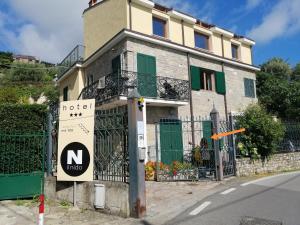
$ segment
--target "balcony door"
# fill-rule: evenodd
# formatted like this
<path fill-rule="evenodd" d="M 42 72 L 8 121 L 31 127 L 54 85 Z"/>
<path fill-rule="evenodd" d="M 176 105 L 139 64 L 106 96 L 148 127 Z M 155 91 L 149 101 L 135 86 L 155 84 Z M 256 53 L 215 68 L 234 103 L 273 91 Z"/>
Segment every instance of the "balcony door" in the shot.
<path fill-rule="evenodd" d="M 137 68 L 138 76 L 137 74 L 138 82 L 138 90 L 141 96 L 147 97 L 151 97 L 156 98 L 157 96 L 157 83 L 156 78 L 157 80 L 156 73 L 156 58 L 152 56 L 142 54 L 138 53 L 137 56 Z"/>

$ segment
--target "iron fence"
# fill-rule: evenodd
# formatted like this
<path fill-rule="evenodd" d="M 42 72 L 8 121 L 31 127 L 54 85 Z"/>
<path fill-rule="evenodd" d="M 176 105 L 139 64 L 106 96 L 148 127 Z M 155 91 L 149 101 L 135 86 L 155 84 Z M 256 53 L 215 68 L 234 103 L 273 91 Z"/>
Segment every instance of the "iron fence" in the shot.
<path fill-rule="evenodd" d="M 45 133 L 30 133 L 26 134 L 12 133 L 0 133 L 0 181 L 1 187 L 0 196 L 0 200 L 9 199 L 15 199 L 32 197 L 43 193 L 44 187 L 44 176 L 45 160 L 44 155 L 46 143 L 46 137 Z"/>
<path fill-rule="evenodd" d="M 161 119 L 159 123 L 156 124 L 156 146 L 151 146 L 148 149 L 148 155 L 153 161 L 148 162 L 146 166 L 146 177 L 150 177 L 155 175 L 148 172 L 152 170 L 151 167 L 155 167 L 156 177 L 157 181 L 192 181 L 202 179 L 215 179 L 215 153 L 213 149 L 213 144 L 211 139 L 212 131 L 212 121 L 208 118 L 200 118 L 200 117 L 193 120 L 187 119 Z"/>
<path fill-rule="evenodd" d="M 235 175 L 235 160 L 236 156 L 234 142 L 234 138 L 233 134 L 228 136 L 222 137 L 218 142 L 221 153 L 223 170 L 223 177 L 227 177 Z M 223 119 L 219 121 L 219 133 L 223 133 L 228 132 L 234 130 L 234 127 L 230 120 Z"/>
<path fill-rule="evenodd" d="M 285 121 L 283 124 L 285 128 L 285 132 L 283 140 L 281 141 L 279 145 L 278 152 L 291 152 L 300 151 L 300 122 Z"/>
<path fill-rule="evenodd" d="M 62 61 L 58 66 L 58 78 L 62 76 L 66 71 L 77 63 L 79 62 L 83 62 L 84 58 L 84 51 L 85 47 L 81 45 L 77 45 Z"/>
<path fill-rule="evenodd" d="M 127 107 L 119 107 L 114 109 L 106 110 L 96 110 L 95 127 L 95 132 L 94 163 L 94 167 L 95 179 L 100 180 L 108 181 L 112 181 L 129 182 L 129 164 L 128 141 L 128 122 Z"/>
<path fill-rule="evenodd" d="M 143 80 L 138 78 L 140 73 L 129 71 L 121 71 L 117 73 L 113 73 L 101 78 L 97 81 L 83 89 L 80 96 L 84 99 L 90 99 L 95 98 L 98 105 L 110 100 L 114 98 L 119 96 L 123 96 L 127 97 L 130 89 L 137 88 L 141 94 L 145 97 L 150 98 L 155 98 L 171 100 L 188 101 L 190 92 L 189 87 L 189 82 L 185 80 L 178 79 L 166 77 L 156 76 L 154 82 L 153 79 L 155 78 L 148 76 L 143 76 Z M 151 81 L 147 80 L 151 78 Z"/>

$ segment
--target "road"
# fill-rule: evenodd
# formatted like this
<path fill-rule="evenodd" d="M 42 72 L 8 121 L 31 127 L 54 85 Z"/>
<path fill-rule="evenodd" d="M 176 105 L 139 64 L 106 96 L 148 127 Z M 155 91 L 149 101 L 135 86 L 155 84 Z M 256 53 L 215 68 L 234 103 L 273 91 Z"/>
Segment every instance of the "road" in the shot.
<path fill-rule="evenodd" d="M 225 225 L 300 225 L 300 172 L 293 172 L 274 176 L 263 178 L 245 183 L 236 184 L 217 193 L 207 197 L 166 223 L 170 225 Z"/>

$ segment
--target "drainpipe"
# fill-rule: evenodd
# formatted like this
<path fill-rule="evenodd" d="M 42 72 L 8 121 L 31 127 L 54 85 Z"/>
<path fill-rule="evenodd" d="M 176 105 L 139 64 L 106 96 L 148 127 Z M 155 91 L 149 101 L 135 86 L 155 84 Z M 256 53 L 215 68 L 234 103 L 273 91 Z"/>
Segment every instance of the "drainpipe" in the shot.
<path fill-rule="evenodd" d="M 195 145 L 195 132 L 194 115 L 193 109 L 192 92 L 191 80 L 190 63 L 190 55 L 187 51 L 187 56 L 188 72 L 189 82 L 190 98 L 190 102 L 189 100 L 190 105 L 190 109 L 191 123 L 192 139 L 192 145 L 194 149 Z"/>
<path fill-rule="evenodd" d="M 226 120 L 228 123 L 228 112 L 227 101 L 226 92 L 224 95 L 224 99 L 225 113 Z M 222 49 L 222 57 L 225 58 L 224 49 L 224 38 L 222 33 L 221 37 Z M 224 72 L 224 62 L 222 62 L 222 72 Z"/>
<path fill-rule="evenodd" d="M 182 34 L 182 44 L 185 45 L 185 38 L 184 25 L 184 20 L 181 20 Z"/>
<path fill-rule="evenodd" d="M 132 29 L 132 5 L 131 7 L 132 0 L 128 0 L 129 8 L 129 27 L 131 31 Z"/>

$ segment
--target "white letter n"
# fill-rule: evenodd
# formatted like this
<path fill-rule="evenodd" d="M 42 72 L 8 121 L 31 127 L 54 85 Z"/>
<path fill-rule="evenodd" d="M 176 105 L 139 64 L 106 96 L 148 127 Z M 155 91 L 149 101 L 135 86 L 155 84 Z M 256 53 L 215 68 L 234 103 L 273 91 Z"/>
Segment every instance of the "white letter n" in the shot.
<path fill-rule="evenodd" d="M 77 156 L 74 151 L 75 150 L 70 150 L 68 151 L 67 160 L 67 164 L 70 165 L 72 164 L 72 158 L 76 164 L 82 164 L 82 150 L 78 150 L 77 152 Z"/>

